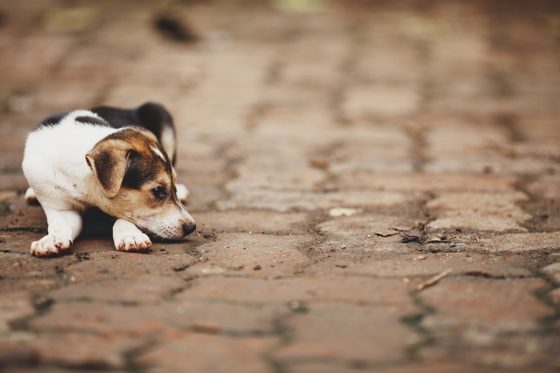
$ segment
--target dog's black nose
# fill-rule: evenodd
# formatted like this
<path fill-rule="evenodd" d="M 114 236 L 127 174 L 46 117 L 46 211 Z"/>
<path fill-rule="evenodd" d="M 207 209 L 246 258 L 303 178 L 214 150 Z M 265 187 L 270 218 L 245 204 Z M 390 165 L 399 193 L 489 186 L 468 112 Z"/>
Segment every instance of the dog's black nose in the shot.
<path fill-rule="evenodd" d="M 196 224 L 192 223 L 193 224 L 184 224 L 183 227 L 184 236 L 187 236 L 196 230 Z"/>

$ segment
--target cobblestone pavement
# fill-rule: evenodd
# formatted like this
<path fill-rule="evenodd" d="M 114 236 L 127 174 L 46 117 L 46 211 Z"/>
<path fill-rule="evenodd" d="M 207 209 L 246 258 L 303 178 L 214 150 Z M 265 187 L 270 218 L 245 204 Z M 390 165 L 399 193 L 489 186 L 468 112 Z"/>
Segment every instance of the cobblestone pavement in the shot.
<path fill-rule="evenodd" d="M 0 5 L 0 191 L 0 370 L 11 372 L 77 370 L 231 372 L 349 372 L 358 370 L 391 372 L 552 371 L 560 368 L 560 67 L 559 63 L 560 13 L 557 2 L 457 1 L 344 2 L 327 7 L 308 0 L 306 9 L 294 8 L 294 1 L 259 2 L 191 1 L 180 3 L 29 1 L 4 0 Z M 86 236 L 77 242 L 72 254 L 52 259 L 31 258 L 28 245 L 47 229 L 41 208 L 24 205 L 22 194 L 27 186 L 19 168 L 25 134 L 42 118 L 55 112 L 101 104 L 133 106 L 150 99 L 165 103 L 177 119 L 180 141 L 178 175 L 193 191 L 189 207 L 200 228 L 186 243 L 156 243 L 150 255 L 114 252 L 107 225 L 100 216 L 89 216 Z"/>

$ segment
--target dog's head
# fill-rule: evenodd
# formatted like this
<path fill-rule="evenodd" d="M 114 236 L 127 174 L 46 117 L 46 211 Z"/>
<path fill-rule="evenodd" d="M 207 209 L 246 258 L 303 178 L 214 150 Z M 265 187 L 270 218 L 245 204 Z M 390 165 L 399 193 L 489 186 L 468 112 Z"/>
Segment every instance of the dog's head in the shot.
<path fill-rule="evenodd" d="M 196 226 L 194 221 L 177 197 L 175 183 L 175 171 L 168 156 L 152 133 L 140 128 L 127 128 L 118 131 L 106 137 L 100 141 L 87 153 L 86 158 L 87 163 L 92 170 L 101 192 L 101 197 L 104 201 L 102 208 L 112 216 L 130 221 L 149 234 L 166 239 L 181 239 L 194 231 Z"/>

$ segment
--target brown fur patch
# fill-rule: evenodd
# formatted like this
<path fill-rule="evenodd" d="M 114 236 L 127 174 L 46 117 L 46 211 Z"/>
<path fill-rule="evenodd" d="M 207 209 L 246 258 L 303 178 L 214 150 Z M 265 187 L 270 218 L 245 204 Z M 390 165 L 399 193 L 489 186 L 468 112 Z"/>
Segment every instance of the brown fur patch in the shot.
<path fill-rule="evenodd" d="M 155 135 L 149 131 L 139 128 L 128 128 L 117 132 L 108 136 L 96 144 L 86 157 L 89 164 L 109 198 L 114 198 L 122 187 L 129 189 L 139 189 L 144 185 L 151 182 L 163 184 L 169 189 L 174 182 L 171 163 L 167 157 L 162 158 L 155 154 L 152 148 L 156 148 L 165 154 Z"/>

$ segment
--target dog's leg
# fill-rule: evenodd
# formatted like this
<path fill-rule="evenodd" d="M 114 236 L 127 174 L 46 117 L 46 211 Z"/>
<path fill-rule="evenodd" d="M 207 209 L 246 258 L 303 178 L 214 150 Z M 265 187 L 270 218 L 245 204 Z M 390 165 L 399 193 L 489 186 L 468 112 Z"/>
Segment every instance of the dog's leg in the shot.
<path fill-rule="evenodd" d="M 186 203 L 190 194 L 190 192 L 184 184 L 176 184 L 177 196 L 180 202 Z"/>
<path fill-rule="evenodd" d="M 24 197 L 24 198 L 28 204 L 33 205 L 34 205 L 38 204 L 38 200 L 34 190 L 32 189 L 34 188 L 29 187 L 26 191 Z"/>
<path fill-rule="evenodd" d="M 115 248 L 120 251 L 146 251 L 151 247 L 152 243 L 148 236 L 142 232 L 132 223 L 122 219 L 117 219 L 113 226 L 113 236 Z"/>
<path fill-rule="evenodd" d="M 70 210 L 59 210 L 44 208 L 48 224 L 48 234 L 39 240 L 31 243 L 31 253 L 36 256 L 41 257 L 56 255 L 68 250 L 72 244 L 74 239 L 78 236 L 82 228 L 82 218 L 78 212 Z"/>

